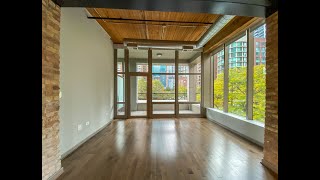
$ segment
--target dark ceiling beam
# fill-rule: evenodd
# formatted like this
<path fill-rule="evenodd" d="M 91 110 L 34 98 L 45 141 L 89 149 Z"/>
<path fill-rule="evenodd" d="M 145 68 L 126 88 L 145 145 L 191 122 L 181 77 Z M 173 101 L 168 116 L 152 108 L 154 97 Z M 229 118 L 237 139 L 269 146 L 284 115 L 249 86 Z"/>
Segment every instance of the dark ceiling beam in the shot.
<path fill-rule="evenodd" d="M 162 21 L 158 20 L 150 20 L 136 19 L 132 19 L 116 18 L 100 17 L 88 17 L 88 19 L 99 19 L 115 21 L 130 21 L 145 22 L 149 22 L 166 23 L 183 23 L 194 24 L 198 24 L 211 25 L 214 23 L 200 22 L 193 22 L 177 21 L 170 21 L 160 20 Z"/>
<path fill-rule="evenodd" d="M 266 12 L 266 17 L 268 17 L 277 11 L 278 11 L 278 0 L 271 0 L 271 6 L 268 6 Z"/>
<path fill-rule="evenodd" d="M 62 0 L 61 7 L 76 7 L 99 8 L 128 9 L 141 10 L 157 11 L 172 12 L 183 12 L 206 13 L 215 14 L 234 15 L 241 16 L 262 17 L 266 17 L 266 13 L 267 7 L 269 7 L 274 0 Z"/>

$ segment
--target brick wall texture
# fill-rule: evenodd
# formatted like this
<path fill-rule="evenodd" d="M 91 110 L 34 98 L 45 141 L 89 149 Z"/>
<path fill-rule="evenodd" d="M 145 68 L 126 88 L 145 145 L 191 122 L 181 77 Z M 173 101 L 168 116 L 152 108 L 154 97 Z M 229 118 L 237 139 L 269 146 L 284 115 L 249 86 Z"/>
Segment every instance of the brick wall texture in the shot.
<path fill-rule="evenodd" d="M 59 113 L 58 115 L 59 107 L 59 63 L 60 55 L 59 57 L 60 35 L 60 7 L 56 5 L 50 0 L 42 0 L 42 179 L 45 180 L 49 178 L 61 168 L 60 154 L 59 149 Z"/>
<path fill-rule="evenodd" d="M 264 148 L 264 161 L 268 162 L 268 164 L 272 165 L 276 169 L 278 169 L 278 12 L 276 12 L 270 16 L 266 20 L 266 30 L 267 28 L 266 37 L 266 44 L 267 42 L 266 49 L 266 87 L 266 114 L 265 125 Z"/>

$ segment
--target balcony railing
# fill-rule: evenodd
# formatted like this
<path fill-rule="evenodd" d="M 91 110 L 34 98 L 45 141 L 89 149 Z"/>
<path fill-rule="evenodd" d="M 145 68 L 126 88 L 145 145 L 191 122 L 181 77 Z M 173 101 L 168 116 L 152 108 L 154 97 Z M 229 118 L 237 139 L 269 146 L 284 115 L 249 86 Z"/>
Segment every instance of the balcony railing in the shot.
<path fill-rule="evenodd" d="M 155 100 L 174 100 L 175 98 L 175 94 L 174 92 L 171 92 L 167 93 L 152 93 L 152 99 Z M 178 99 L 181 100 L 188 100 L 188 93 L 178 93 Z M 145 93 L 138 93 L 138 100 L 146 100 L 147 98 L 147 94 Z M 201 93 L 196 93 L 196 97 L 198 97 L 200 94 Z"/>

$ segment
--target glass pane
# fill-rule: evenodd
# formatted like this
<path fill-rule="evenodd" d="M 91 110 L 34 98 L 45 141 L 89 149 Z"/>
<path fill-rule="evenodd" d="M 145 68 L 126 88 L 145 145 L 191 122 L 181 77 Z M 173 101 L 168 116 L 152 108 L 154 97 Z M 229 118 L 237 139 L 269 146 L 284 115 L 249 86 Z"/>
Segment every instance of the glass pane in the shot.
<path fill-rule="evenodd" d="M 131 97 L 130 101 L 130 108 L 131 116 L 146 116 L 147 114 L 147 77 L 145 76 L 131 76 L 130 79 L 130 93 Z"/>
<path fill-rule="evenodd" d="M 224 88 L 224 49 L 213 55 L 214 68 L 213 73 L 214 71 L 214 88 L 213 86 L 214 91 L 213 94 L 214 92 L 213 98 L 214 96 L 214 108 L 216 108 L 220 110 L 223 110 L 223 106 Z"/>
<path fill-rule="evenodd" d="M 125 92 L 124 94 L 125 90 L 125 75 L 123 74 L 118 74 L 117 77 L 117 102 L 125 102 Z"/>
<path fill-rule="evenodd" d="M 132 72 L 148 72 L 148 50 L 134 49 L 129 49 L 129 71 Z"/>
<path fill-rule="evenodd" d="M 124 49 L 117 49 L 117 72 L 125 72 L 124 53 Z"/>
<path fill-rule="evenodd" d="M 179 63 L 178 72 L 179 73 L 189 73 L 189 65 L 186 63 Z"/>
<path fill-rule="evenodd" d="M 152 77 L 152 102 L 164 102 L 162 101 L 169 102 L 174 102 L 175 98 L 175 75 L 165 75 L 153 74 Z"/>
<path fill-rule="evenodd" d="M 125 115 L 125 104 L 117 104 L 117 115 L 122 116 L 120 115 Z"/>
<path fill-rule="evenodd" d="M 228 105 L 228 112 L 236 114 L 242 116 L 246 117 L 246 97 L 247 75 L 247 69 L 246 65 L 247 59 L 248 58 L 243 55 L 246 51 L 244 50 L 247 48 L 246 43 L 237 43 L 240 42 L 246 42 L 247 40 L 247 34 L 236 41 L 231 44 L 233 44 L 232 48 L 228 46 L 229 50 L 229 52 L 234 53 L 230 49 L 235 48 L 237 48 L 237 53 L 235 54 L 236 60 L 237 61 L 231 61 L 229 58 L 229 79 L 228 86 L 229 90 Z"/>
<path fill-rule="evenodd" d="M 179 102 L 200 102 L 201 100 L 201 75 L 179 75 L 178 80 L 178 98 Z"/>
<path fill-rule="evenodd" d="M 175 51 L 173 50 L 152 50 L 152 73 L 175 73 Z"/>
<path fill-rule="evenodd" d="M 153 114 L 174 114 L 174 104 L 153 104 Z"/>
<path fill-rule="evenodd" d="M 200 104 L 179 104 L 179 114 L 200 114 Z"/>
<path fill-rule="evenodd" d="M 198 52 L 194 51 L 188 52 L 190 51 L 179 51 L 179 68 L 178 66 L 179 73 L 201 73 L 201 54 Z"/>
<path fill-rule="evenodd" d="M 253 86 L 254 90 L 253 95 L 253 119 L 262 122 L 266 121 L 265 120 L 265 107 L 266 101 L 265 103 L 266 91 L 266 64 L 265 60 L 266 58 L 265 53 L 260 53 L 254 53 L 254 59 L 256 60 L 254 64 L 254 72 L 253 79 L 254 81 Z M 256 29 L 253 33 L 254 37 L 254 45 L 255 45 L 254 49 L 256 50 L 260 50 L 263 52 L 265 52 L 266 46 L 266 28 L 265 24 Z"/>

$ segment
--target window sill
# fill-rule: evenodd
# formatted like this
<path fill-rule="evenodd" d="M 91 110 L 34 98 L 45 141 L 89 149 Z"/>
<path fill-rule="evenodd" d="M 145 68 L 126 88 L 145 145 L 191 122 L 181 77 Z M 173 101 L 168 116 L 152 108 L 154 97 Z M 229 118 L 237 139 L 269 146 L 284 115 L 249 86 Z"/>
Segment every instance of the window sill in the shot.
<path fill-rule="evenodd" d="M 265 123 L 260 122 L 256 120 L 249 120 L 242 116 L 236 115 L 237 114 L 222 112 L 224 111 L 214 108 L 206 108 L 212 110 L 213 110 L 225 115 L 241 120 L 249 123 L 252 124 L 259 126 L 264 128 L 265 127 Z"/>
<path fill-rule="evenodd" d="M 220 110 L 213 108 L 207 108 L 207 119 L 216 123 L 227 129 L 251 141 L 256 144 L 263 147 L 264 141 L 264 129 L 265 127 L 264 123 L 258 121 L 252 120 L 248 120 L 244 117 L 230 113 L 226 113 Z"/>

